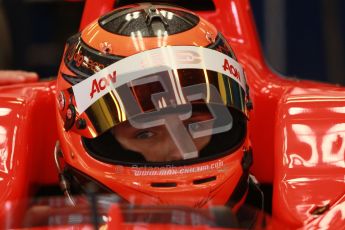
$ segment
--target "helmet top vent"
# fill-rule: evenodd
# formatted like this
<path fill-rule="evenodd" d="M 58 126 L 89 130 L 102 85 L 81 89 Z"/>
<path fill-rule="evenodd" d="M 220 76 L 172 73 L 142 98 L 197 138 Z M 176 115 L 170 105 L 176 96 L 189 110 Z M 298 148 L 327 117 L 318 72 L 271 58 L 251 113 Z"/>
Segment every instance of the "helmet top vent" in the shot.
<path fill-rule="evenodd" d="M 164 36 L 176 34 L 189 30 L 194 27 L 199 23 L 199 17 L 187 11 L 179 10 L 175 8 L 166 6 L 147 4 L 141 4 L 137 7 L 133 8 L 126 8 L 115 11 L 101 18 L 99 21 L 100 26 L 107 31 L 119 35 L 135 37 L 151 37 Z"/>

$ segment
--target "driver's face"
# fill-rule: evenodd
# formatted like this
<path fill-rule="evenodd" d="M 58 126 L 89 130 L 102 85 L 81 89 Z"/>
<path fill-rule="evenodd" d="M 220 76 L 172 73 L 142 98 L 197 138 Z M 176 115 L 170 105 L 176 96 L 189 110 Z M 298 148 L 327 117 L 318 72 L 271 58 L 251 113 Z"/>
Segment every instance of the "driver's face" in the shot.
<path fill-rule="evenodd" d="M 152 162 L 166 162 L 179 160 L 183 159 L 183 158 L 177 146 L 174 142 L 165 126 L 158 126 L 146 129 L 137 129 L 131 126 L 129 122 L 125 122 L 113 128 L 112 132 L 115 137 L 124 148 L 133 151 L 137 152 L 142 154 L 147 161 Z M 213 119 L 211 115 L 207 113 L 193 113 L 193 116 L 189 119 L 182 123 L 187 124 Z M 193 139 L 195 148 L 199 151 L 209 143 L 211 136 L 205 136 L 199 138 Z"/>

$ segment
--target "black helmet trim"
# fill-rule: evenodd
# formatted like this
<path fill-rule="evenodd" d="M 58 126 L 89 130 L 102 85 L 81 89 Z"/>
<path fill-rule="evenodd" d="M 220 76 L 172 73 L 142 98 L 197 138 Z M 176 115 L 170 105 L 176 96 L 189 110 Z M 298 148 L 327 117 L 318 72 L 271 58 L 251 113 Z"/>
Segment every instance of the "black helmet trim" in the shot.
<path fill-rule="evenodd" d="M 64 73 L 61 72 L 61 74 L 62 78 L 72 85 L 78 84 L 79 83 L 87 78 L 87 77 L 78 76 L 78 77 Z"/>
<path fill-rule="evenodd" d="M 237 61 L 237 59 L 234 52 L 230 46 L 226 41 L 226 40 L 222 34 L 220 33 L 218 33 L 214 43 L 210 44 L 212 45 L 207 46 L 207 48 L 219 51 L 220 52 L 231 57 L 233 59 Z"/>
<path fill-rule="evenodd" d="M 106 67 L 122 59 L 124 57 L 110 54 L 103 53 L 90 47 L 81 39 L 79 34 L 79 36 L 73 36 L 67 43 L 67 47 L 66 52 L 64 56 L 64 62 L 68 69 L 75 74 L 76 74 L 75 78 L 79 78 L 84 79 L 88 77 L 93 75 Z"/>

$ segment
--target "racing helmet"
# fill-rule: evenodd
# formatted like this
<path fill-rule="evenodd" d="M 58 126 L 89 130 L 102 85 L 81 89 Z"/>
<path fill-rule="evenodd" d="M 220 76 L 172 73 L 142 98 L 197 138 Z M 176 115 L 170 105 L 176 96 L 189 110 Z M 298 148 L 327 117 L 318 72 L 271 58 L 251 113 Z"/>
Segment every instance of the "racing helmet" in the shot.
<path fill-rule="evenodd" d="M 248 132 L 248 91 L 243 70 L 230 46 L 219 31 L 211 24 L 191 11 L 179 7 L 162 4 L 143 3 L 130 5 L 119 8 L 98 19 L 67 41 L 57 79 L 56 101 L 59 141 L 56 147 L 55 156 L 61 179 L 63 189 L 67 195 L 85 193 L 91 188 L 98 193 L 114 193 L 127 202 L 138 204 L 186 205 L 193 207 L 204 207 L 210 205 L 226 205 L 236 208 L 245 199 L 248 188 L 249 168 L 251 164 L 251 150 Z"/>

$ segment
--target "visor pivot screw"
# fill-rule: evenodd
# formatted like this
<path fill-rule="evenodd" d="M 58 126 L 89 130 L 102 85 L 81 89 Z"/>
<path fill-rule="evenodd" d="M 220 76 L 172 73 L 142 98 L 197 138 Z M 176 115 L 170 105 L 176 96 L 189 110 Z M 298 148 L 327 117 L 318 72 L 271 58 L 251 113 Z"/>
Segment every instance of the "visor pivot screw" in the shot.
<path fill-rule="evenodd" d="M 76 111 L 73 105 L 71 104 L 70 104 L 67 109 L 66 114 L 66 118 L 64 127 L 66 131 L 70 130 L 72 127 L 75 121 L 76 113 Z"/>
<path fill-rule="evenodd" d="M 86 123 L 85 119 L 79 118 L 76 123 L 77 130 L 78 129 L 85 129 L 86 127 Z"/>

